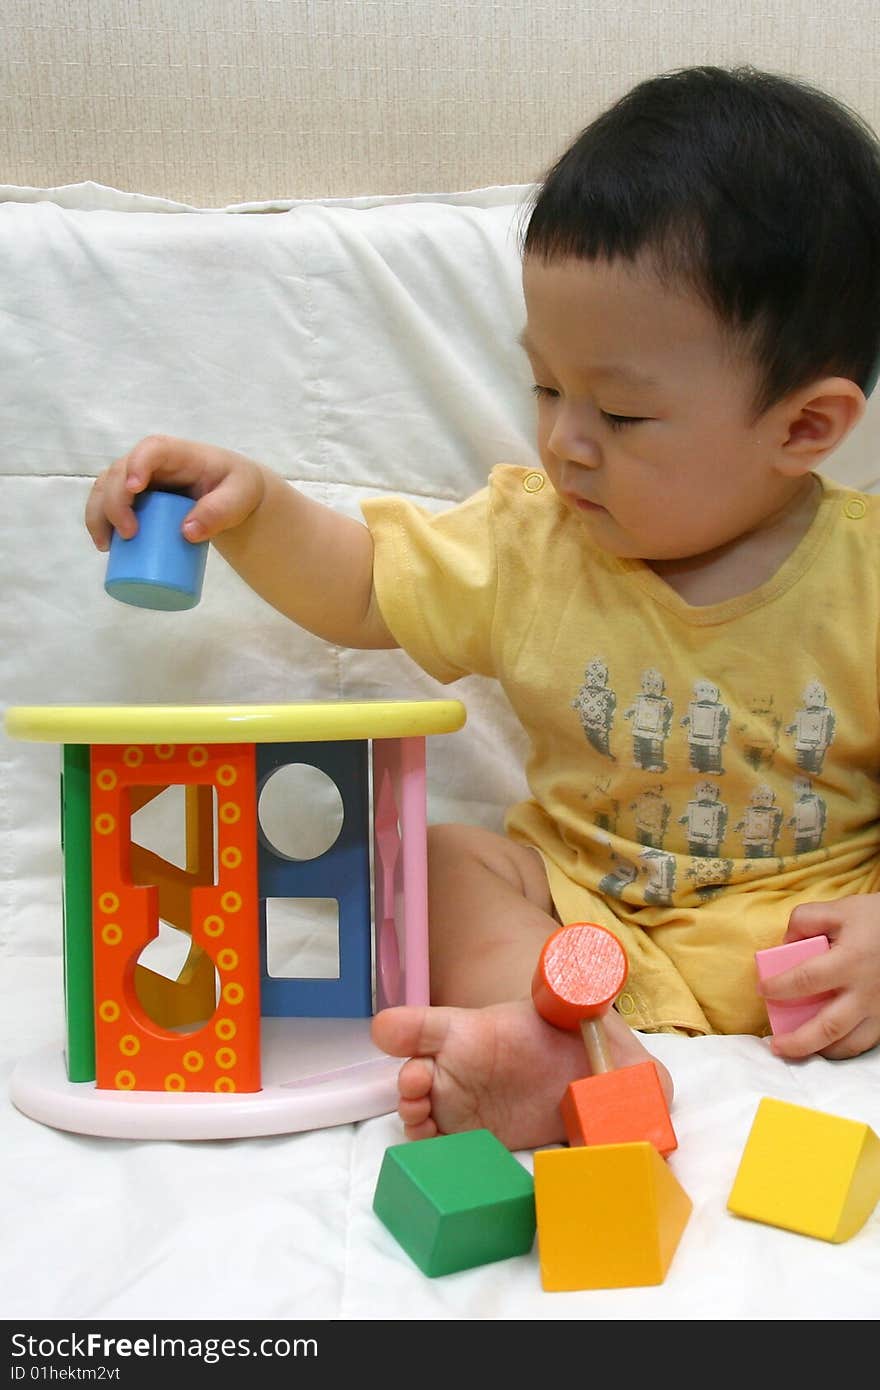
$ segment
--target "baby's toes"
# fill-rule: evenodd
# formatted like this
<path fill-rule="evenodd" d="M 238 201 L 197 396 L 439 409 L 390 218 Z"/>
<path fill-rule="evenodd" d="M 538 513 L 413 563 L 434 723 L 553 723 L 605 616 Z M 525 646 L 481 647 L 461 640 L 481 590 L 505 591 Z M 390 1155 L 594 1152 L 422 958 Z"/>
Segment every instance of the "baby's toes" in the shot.
<path fill-rule="evenodd" d="M 421 1125 L 431 1112 L 431 1095 L 424 1095 L 415 1101 L 406 1101 L 401 1097 L 398 1102 L 398 1114 L 406 1125 Z"/>
<path fill-rule="evenodd" d="M 431 1117 L 431 1105 L 429 1096 L 416 1100 L 410 1100 L 400 1099 L 398 1105 L 398 1114 L 408 1131 L 414 1129 L 419 1129 L 429 1121 L 433 1124 Z M 408 1137 L 415 1137 L 413 1134 Z"/>
<path fill-rule="evenodd" d="M 415 1057 L 408 1060 L 401 1069 L 398 1076 L 398 1087 L 400 1096 L 403 1101 L 420 1101 L 424 1099 L 430 1105 L 430 1094 L 434 1079 L 435 1068 L 433 1059 L 429 1058 Z"/>
<path fill-rule="evenodd" d="M 404 1124 L 404 1131 L 405 1138 L 410 1141 L 415 1141 L 433 1138 L 437 1136 L 439 1132 L 436 1122 L 430 1117 L 418 1125 Z"/>

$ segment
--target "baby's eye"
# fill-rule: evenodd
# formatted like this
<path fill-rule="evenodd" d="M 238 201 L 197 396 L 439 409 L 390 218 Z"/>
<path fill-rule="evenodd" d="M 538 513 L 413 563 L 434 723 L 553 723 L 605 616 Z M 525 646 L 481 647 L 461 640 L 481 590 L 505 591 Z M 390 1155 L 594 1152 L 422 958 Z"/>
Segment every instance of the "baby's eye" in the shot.
<path fill-rule="evenodd" d="M 532 393 L 540 399 L 554 399 L 558 397 L 558 392 L 554 389 L 538 384 L 532 386 Z"/>
<path fill-rule="evenodd" d="M 613 414 L 604 411 L 600 411 L 601 415 L 611 428 L 615 430 L 643 422 L 648 417 L 632 417 Z"/>

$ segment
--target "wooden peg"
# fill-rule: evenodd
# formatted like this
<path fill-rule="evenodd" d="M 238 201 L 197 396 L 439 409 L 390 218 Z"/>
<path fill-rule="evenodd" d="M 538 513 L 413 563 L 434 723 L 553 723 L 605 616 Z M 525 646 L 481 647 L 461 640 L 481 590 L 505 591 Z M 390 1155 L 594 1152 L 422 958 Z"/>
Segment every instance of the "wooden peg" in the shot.
<path fill-rule="evenodd" d="M 571 1146 L 650 1141 L 664 1157 L 678 1146 L 654 1060 L 616 1069 L 610 1055 L 603 1018 L 626 982 L 629 965 L 621 941 L 609 930 L 592 922 L 560 926 L 544 944 L 532 982 L 532 998 L 540 1015 L 554 1026 L 571 1031 L 581 1030 L 591 1074 L 570 1084 L 559 1106 Z"/>
<path fill-rule="evenodd" d="M 580 1028 L 592 1074 L 605 1073 L 613 1069 L 602 1019 L 623 987 L 629 970 L 626 955 L 618 938 L 606 928 L 592 923 L 578 923 L 559 927 L 544 944 L 532 983 L 532 997 L 538 1012 L 554 1026 L 568 1030 Z"/>

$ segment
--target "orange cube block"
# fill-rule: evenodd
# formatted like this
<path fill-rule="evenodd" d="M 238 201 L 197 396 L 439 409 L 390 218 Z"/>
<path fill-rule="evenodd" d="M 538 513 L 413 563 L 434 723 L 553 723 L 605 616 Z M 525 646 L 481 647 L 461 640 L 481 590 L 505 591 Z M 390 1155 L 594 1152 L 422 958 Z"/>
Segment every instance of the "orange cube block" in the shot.
<path fill-rule="evenodd" d="M 581 1078 L 569 1085 L 560 1106 L 569 1146 L 649 1142 L 665 1157 L 678 1147 L 656 1064 L 650 1061 Z"/>

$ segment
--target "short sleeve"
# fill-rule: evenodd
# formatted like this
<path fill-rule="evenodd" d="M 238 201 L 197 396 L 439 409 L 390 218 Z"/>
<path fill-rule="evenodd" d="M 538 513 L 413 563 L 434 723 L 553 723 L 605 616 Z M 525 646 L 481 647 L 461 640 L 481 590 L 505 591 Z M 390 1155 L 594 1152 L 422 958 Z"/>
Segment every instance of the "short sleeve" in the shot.
<path fill-rule="evenodd" d="M 364 500 L 360 506 L 374 542 L 374 586 L 382 617 L 397 642 L 421 668 L 446 684 L 468 674 L 495 675 L 492 635 L 497 589 L 497 567 L 492 524 L 490 491 L 487 487 L 462 503 L 437 514 L 397 496 Z"/>

